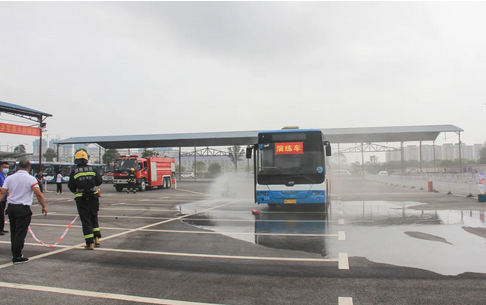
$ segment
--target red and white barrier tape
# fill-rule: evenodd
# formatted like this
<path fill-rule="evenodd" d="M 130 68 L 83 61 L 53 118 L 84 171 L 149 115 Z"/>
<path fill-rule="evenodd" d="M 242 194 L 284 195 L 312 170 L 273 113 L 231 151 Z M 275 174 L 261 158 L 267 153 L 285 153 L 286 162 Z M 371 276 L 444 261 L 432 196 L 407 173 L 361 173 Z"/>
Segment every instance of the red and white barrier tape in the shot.
<path fill-rule="evenodd" d="M 28 228 L 29 232 L 36 241 L 47 247 L 53 247 L 59 244 L 65 236 L 73 224 L 77 219 L 79 216 L 78 214 L 74 219 L 67 227 L 59 239 L 58 239 L 56 243 L 52 245 L 50 244 L 46 244 L 42 241 L 36 237 L 32 230 L 30 226 Z"/>

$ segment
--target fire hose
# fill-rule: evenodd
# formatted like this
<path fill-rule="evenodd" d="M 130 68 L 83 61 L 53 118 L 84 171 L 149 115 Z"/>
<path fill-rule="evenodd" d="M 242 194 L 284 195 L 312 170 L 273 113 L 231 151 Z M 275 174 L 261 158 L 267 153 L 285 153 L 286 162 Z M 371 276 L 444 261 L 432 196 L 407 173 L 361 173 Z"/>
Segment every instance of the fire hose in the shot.
<path fill-rule="evenodd" d="M 79 216 L 78 214 L 74 219 L 66 228 L 61 236 L 57 241 L 54 245 L 53 243 L 53 245 L 44 243 L 44 242 L 36 237 L 30 226 L 28 228 L 29 232 L 34 239 L 35 240 L 43 245 L 47 247 L 54 247 L 60 243 L 67 233 Z"/>

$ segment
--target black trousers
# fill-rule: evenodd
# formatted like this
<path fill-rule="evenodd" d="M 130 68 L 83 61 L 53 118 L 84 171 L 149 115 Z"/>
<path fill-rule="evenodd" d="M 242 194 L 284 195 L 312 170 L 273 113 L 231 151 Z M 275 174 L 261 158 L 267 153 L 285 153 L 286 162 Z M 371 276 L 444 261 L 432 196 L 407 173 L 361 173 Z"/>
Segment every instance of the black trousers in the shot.
<path fill-rule="evenodd" d="M 97 198 L 86 200 L 80 198 L 76 198 L 76 204 L 79 216 L 82 223 L 82 228 L 85 240 L 87 245 L 94 242 L 94 237 L 101 237 L 100 227 L 98 221 L 99 199 Z"/>
<path fill-rule="evenodd" d="M 12 254 L 14 258 L 18 258 L 22 257 L 22 248 L 23 250 L 25 240 L 31 220 L 32 214 L 30 206 L 26 205 L 18 204 L 9 204 L 7 211 L 10 223 L 11 244 L 11 248 Z"/>
<path fill-rule="evenodd" d="M 57 183 L 57 193 L 62 193 L 62 183 Z"/>
<path fill-rule="evenodd" d="M 137 191 L 137 186 L 135 182 L 128 182 L 127 193 L 133 192 L 136 193 Z"/>
<path fill-rule="evenodd" d="M 4 230 L 5 219 L 5 215 L 6 201 L 1 201 L 0 204 L 0 232 Z"/>

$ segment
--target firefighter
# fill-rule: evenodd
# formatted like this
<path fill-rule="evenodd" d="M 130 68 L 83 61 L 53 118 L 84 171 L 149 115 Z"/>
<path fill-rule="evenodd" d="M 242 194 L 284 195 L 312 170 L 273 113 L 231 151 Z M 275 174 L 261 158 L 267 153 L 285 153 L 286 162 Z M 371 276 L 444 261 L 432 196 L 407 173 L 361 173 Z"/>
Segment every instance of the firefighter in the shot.
<path fill-rule="evenodd" d="M 77 166 L 72 170 L 68 184 L 68 188 L 75 194 L 74 196 L 79 216 L 82 223 L 82 228 L 86 244 L 85 249 L 93 251 L 95 246 L 100 246 L 100 242 L 101 234 L 98 222 L 99 198 L 99 187 L 102 183 L 102 177 L 96 169 L 88 165 L 88 157 L 87 153 L 83 151 L 78 151 L 75 156 L 75 163 Z"/>
<path fill-rule="evenodd" d="M 136 180 L 134 170 L 134 168 L 131 168 L 130 171 L 127 182 L 128 182 L 127 193 L 128 195 L 131 191 L 135 194 L 137 194 L 136 185 Z"/>

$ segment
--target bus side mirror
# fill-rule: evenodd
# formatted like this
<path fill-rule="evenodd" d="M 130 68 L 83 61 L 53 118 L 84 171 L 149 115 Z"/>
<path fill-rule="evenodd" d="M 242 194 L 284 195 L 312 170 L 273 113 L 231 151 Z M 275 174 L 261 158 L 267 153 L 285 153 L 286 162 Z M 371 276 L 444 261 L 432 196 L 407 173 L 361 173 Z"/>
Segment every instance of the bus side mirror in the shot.
<path fill-rule="evenodd" d="M 332 156 L 331 148 L 330 144 L 325 146 L 326 156 Z"/>
<path fill-rule="evenodd" d="M 252 150 L 254 149 L 250 146 L 249 145 L 246 149 L 246 157 L 247 159 L 251 159 L 252 155 Z"/>

